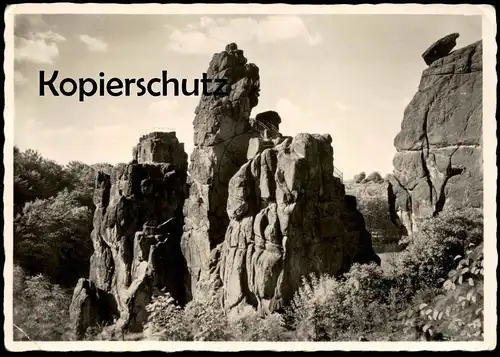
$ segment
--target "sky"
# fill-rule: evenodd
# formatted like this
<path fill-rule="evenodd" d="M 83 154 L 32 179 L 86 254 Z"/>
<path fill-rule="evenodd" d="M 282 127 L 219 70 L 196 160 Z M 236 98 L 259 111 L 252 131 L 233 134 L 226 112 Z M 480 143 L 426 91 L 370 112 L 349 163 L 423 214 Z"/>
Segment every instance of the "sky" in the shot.
<path fill-rule="evenodd" d="M 60 71 L 58 79 L 87 77 L 99 79 L 99 72 L 104 72 L 106 78 L 158 78 L 165 69 L 170 77 L 192 81 L 206 71 L 213 54 L 222 51 L 227 43 L 235 42 L 250 62 L 259 66 L 261 88 L 258 106 L 253 109 L 252 116 L 267 110 L 276 110 L 283 120 L 279 130 L 285 135 L 304 133 L 328 133 L 333 137 L 334 165 L 348 178 L 362 171 L 378 171 L 383 175 L 392 171 L 392 162 L 395 152 L 393 141 L 400 129 L 404 110 L 417 90 L 422 72 L 426 67 L 421 55 L 433 42 L 452 32 L 459 32 L 456 49 L 481 39 L 481 17 L 454 15 L 269 15 L 112 15 L 54 14 L 50 15 L 15 15 L 15 95 L 14 144 L 23 149 L 36 149 L 45 157 L 63 164 L 76 160 L 89 164 L 129 162 L 132 158 L 132 149 L 142 135 L 152 131 L 175 131 L 189 155 L 193 149 L 193 128 L 194 110 L 200 98 L 195 96 L 91 97 L 80 103 L 77 96 L 39 96 L 39 71 L 44 70 L 49 78 L 54 70 Z"/>

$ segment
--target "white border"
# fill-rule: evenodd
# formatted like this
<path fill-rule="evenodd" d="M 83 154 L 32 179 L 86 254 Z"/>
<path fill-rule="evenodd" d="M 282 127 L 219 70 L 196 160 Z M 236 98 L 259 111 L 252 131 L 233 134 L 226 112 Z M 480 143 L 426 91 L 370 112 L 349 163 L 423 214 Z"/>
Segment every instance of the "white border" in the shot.
<path fill-rule="evenodd" d="M 172 351 L 195 350 L 237 351 L 246 350 L 273 350 L 277 351 L 294 350 L 310 351 L 319 350 L 368 350 L 372 351 L 407 350 L 411 351 L 422 350 L 448 351 L 453 350 L 466 350 L 470 351 L 491 350 L 496 347 L 496 328 L 497 324 L 496 301 L 497 282 L 496 273 L 498 258 L 496 246 L 496 134 L 496 69 L 496 20 L 494 7 L 489 5 L 445 5 L 439 4 L 427 5 L 415 4 L 341 5 L 231 4 L 89 4 L 56 3 L 52 4 L 21 4 L 8 6 L 5 12 L 5 58 L 4 62 L 5 82 L 5 107 L 4 111 L 5 129 L 4 163 L 5 167 L 4 188 L 4 248 L 6 256 L 4 270 L 5 291 L 4 296 L 4 311 L 13 311 L 12 303 L 13 233 L 13 144 L 14 132 L 13 128 L 14 116 L 14 49 L 13 20 L 15 14 L 183 14 L 304 14 L 410 14 L 477 15 L 482 16 L 483 64 L 483 121 L 484 203 L 484 227 L 485 237 L 484 248 L 485 276 L 484 305 L 485 340 L 481 342 L 253 342 L 206 342 L 96 341 L 62 342 L 13 342 L 12 314 L 5 313 L 4 331 L 6 348 L 11 351 L 45 350 L 58 351 L 80 351 L 84 350 L 105 351 L 140 351 L 151 350 Z"/>

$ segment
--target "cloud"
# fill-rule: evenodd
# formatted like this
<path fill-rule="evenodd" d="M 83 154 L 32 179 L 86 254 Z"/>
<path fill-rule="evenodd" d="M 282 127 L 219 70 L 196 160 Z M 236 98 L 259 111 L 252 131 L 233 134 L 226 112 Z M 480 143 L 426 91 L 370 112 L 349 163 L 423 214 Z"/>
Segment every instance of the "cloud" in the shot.
<path fill-rule="evenodd" d="M 54 60 L 59 54 L 59 49 L 57 43 L 65 41 L 65 38 L 61 35 L 51 31 L 48 32 L 32 33 L 27 34 L 26 37 L 17 37 L 15 40 L 15 59 L 19 61 L 28 61 L 40 64 L 52 64 Z"/>
<path fill-rule="evenodd" d="M 303 40 L 307 45 L 314 46 L 320 44 L 323 39 L 319 33 L 311 33 L 301 18 L 297 16 L 268 16 L 260 21 L 249 17 L 237 18 L 228 20 L 220 18 L 218 20 L 208 16 L 202 16 L 198 23 L 188 24 L 184 30 L 174 29 L 169 25 L 164 26 L 172 31 L 169 36 L 169 42 L 167 47 L 176 52 L 184 53 L 197 54 L 213 53 L 219 50 L 229 43 L 234 42 L 238 44 L 255 41 L 261 43 L 275 43 L 280 41 L 295 40 Z"/>
<path fill-rule="evenodd" d="M 79 37 L 80 41 L 87 45 L 88 50 L 92 52 L 106 52 L 108 49 L 108 44 L 101 40 L 87 35 L 80 35 Z"/>
<path fill-rule="evenodd" d="M 14 54 L 15 60 L 32 62 L 40 64 L 52 64 L 55 58 L 59 56 L 59 51 L 58 44 L 66 40 L 64 36 L 52 30 L 50 26 L 44 21 L 42 16 L 38 15 L 16 15 L 16 19 L 14 31 L 15 38 L 14 43 L 15 47 Z"/>

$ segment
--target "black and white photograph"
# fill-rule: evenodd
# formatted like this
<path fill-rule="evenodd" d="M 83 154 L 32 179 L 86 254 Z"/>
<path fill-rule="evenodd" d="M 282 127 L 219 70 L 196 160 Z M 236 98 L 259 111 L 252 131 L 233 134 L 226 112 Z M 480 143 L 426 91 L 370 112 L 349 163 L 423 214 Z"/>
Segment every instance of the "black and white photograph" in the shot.
<path fill-rule="evenodd" d="M 494 8 L 486 5 L 338 5 L 234 4 L 230 5 L 92 4 L 14 4 L 5 10 L 4 205 L 4 343 L 10 351 L 45 350 L 141 351 L 146 350 L 487 350 L 496 348 L 496 252 L 496 21 Z"/>

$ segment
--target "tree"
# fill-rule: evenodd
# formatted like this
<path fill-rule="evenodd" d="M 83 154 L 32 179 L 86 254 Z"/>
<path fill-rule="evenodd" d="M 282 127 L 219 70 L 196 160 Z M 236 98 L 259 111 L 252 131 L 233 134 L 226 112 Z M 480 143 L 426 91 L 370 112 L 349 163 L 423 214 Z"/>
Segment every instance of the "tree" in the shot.
<path fill-rule="evenodd" d="M 73 284 L 77 278 L 88 273 L 88 264 L 92 249 L 90 234 L 91 213 L 89 208 L 81 205 L 76 194 L 65 189 L 55 196 L 45 199 L 36 199 L 35 201 L 26 203 L 23 209 L 23 214 L 16 218 L 14 226 L 14 260 L 28 271 L 29 275 L 42 273 L 63 284 Z"/>
<path fill-rule="evenodd" d="M 66 187 L 70 186 L 70 178 L 62 166 L 53 161 L 45 159 L 36 151 L 29 149 L 22 152 L 16 147 L 14 147 L 14 194 L 15 214 L 19 213 L 25 203 L 38 198 L 43 199 L 54 196 L 61 190 Z"/>
<path fill-rule="evenodd" d="M 360 172 L 360 173 L 354 176 L 354 182 L 357 183 L 361 183 L 366 177 L 366 176 L 365 172 Z"/>
<path fill-rule="evenodd" d="M 365 178 L 366 183 L 367 182 L 380 183 L 384 182 L 384 180 L 380 174 L 379 172 L 374 171 Z"/>

